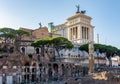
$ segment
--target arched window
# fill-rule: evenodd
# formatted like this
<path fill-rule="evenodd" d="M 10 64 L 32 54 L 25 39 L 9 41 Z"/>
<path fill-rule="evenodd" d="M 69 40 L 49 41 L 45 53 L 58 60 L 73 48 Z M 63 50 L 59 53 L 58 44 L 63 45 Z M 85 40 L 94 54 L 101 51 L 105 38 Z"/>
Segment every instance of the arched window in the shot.
<path fill-rule="evenodd" d="M 39 48 L 36 48 L 36 54 L 39 54 Z"/>
<path fill-rule="evenodd" d="M 68 56 L 70 56 L 70 53 L 68 53 Z"/>
<path fill-rule="evenodd" d="M 22 53 L 25 53 L 25 48 L 23 46 L 21 49 Z"/>

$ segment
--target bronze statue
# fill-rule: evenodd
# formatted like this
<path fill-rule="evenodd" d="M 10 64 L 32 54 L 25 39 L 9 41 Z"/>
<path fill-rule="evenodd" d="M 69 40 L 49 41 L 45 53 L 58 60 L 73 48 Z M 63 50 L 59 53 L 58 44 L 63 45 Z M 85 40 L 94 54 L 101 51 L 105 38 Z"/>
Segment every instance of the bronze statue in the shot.
<path fill-rule="evenodd" d="M 80 12 L 83 14 L 87 13 L 86 12 L 86 10 Z"/>
<path fill-rule="evenodd" d="M 85 14 L 86 12 L 86 10 L 84 10 L 80 11 L 80 6 L 78 5 L 76 5 L 77 10 L 76 13 L 78 13 Z"/>
<path fill-rule="evenodd" d="M 76 13 L 80 13 L 80 6 L 78 5 L 76 5 L 77 11 Z"/>
<path fill-rule="evenodd" d="M 42 25 L 40 21 L 39 26 L 40 24 L 40 28 L 42 28 Z"/>

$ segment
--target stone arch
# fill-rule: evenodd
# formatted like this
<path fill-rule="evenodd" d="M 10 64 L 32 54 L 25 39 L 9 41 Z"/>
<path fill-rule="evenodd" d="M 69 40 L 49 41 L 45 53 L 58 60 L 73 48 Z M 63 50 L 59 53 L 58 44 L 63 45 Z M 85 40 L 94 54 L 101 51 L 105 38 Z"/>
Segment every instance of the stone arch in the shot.
<path fill-rule="evenodd" d="M 53 65 L 53 75 L 55 80 L 59 79 L 58 78 L 58 64 L 56 63 L 54 64 Z"/>
<path fill-rule="evenodd" d="M 21 52 L 24 53 L 25 53 L 25 47 L 21 47 Z"/>
<path fill-rule="evenodd" d="M 37 64 L 38 63 L 34 62 L 32 64 L 32 70 L 31 70 L 32 72 L 32 76 L 31 81 L 34 82 L 36 81 L 36 73 L 37 69 L 36 68 Z"/>
<path fill-rule="evenodd" d="M 28 81 L 29 79 L 30 81 L 29 74 L 25 74 L 30 72 L 30 63 L 29 62 L 25 62 L 24 66 L 25 66 L 24 71 L 24 73 L 25 71 L 24 80 Z"/>
<path fill-rule="evenodd" d="M 38 64 L 34 63 L 33 62 L 32 66 L 36 66 Z"/>
<path fill-rule="evenodd" d="M 61 66 L 62 74 L 63 77 L 65 74 L 65 65 L 63 63 Z"/>
<path fill-rule="evenodd" d="M 70 68 L 69 64 L 66 64 L 66 72 L 65 72 L 68 77 L 69 75 Z"/>
<path fill-rule="evenodd" d="M 41 63 L 39 63 L 38 67 L 39 65 L 39 72 L 40 70 L 39 77 L 41 80 L 43 76 L 42 77 L 43 72 L 42 68 L 43 70 L 43 64 Z"/>
<path fill-rule="evenodd" d="M 40 62 L 39 67 L 42 67 L 42 63 L 41 64 Z"/>
<path fill-rule="evenodd" d="M 32 61 L 31 64 L 31 66 L 39 66 L 38 62 L 34 61 Z"/>
<path fill-rule="evenodd" d="M 55 72 L 58 72 L 58 64 L 56 62 L 54 65 L 53 63 L 53 68 Z"/>
<path fill-rule="evenodd" d="M 32 65 L 32 73 L 35 73 L 36 72 L 36 68 L 37 64 L 34 62 Z"/>
<path fill-rule="evenodd" d="M 48 63 L 48 75 L 49 79 L 52 79 L 52 75 L 53 73 L 52 68 L 52 64 Z"/>
<path fill-rule="evenodd" d="M 30 64 L 31 63 L 27 62 L 23 65 L 28 66 L 30 66 Z"/>
<path fill-rule="evenodd" d="M 28 67 L 30 67 L 30 63 L 28 62 L 26 62 L 24 66 L 25 66 L 25 70 L 23 71 L 28 72 L 30 72 L 30 68 Z"/>
<path fill-rule="evenodd" d="M 39 55 L 40 50 L 39 52 L 39 48 L 36 48 L 35 50 L 37 55 L 38 53 Z"/>

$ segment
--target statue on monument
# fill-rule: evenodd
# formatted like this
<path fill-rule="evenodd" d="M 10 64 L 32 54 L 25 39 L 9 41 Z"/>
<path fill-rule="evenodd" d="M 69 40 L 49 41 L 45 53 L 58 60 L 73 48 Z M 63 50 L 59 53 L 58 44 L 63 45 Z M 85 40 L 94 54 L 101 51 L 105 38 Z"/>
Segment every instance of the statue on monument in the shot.
<path fill-rule="evenodd" d="M 39 26 L 40 24 L 40 28 L 42 28 L 42 25 L 40 21 Z"/>
<path fill-rule="evenodd" d="M 76 13 L 80 13 L 80 6 L 78 5 L 76 5 L 77 11 Z"/>
<path fill-rule="evenodd" d="M 83 14 L 87 13 L 86 12 L 86 10 L 80 12 Z"/>
<path fill-rule="evenodd" d="M 86 12 L 86 10 L 84 10 L 80 11 L 80 6 L 78 5 L 76 5 L 77 10 L 76 13 L 78 13 L 85 14 Z"/>

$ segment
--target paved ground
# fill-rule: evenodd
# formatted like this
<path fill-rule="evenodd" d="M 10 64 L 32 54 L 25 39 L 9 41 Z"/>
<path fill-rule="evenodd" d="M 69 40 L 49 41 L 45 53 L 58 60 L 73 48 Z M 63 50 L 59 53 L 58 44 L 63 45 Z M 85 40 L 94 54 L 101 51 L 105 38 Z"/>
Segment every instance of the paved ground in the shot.
<path fill-rule="evenodd" d="M 65 84 L 65 82 L 63 81 L 59 82 L 61 81 L 51 81 L 53 82 L 44 83 L 46 82 L 42 83 L 39 84 Z"/>

